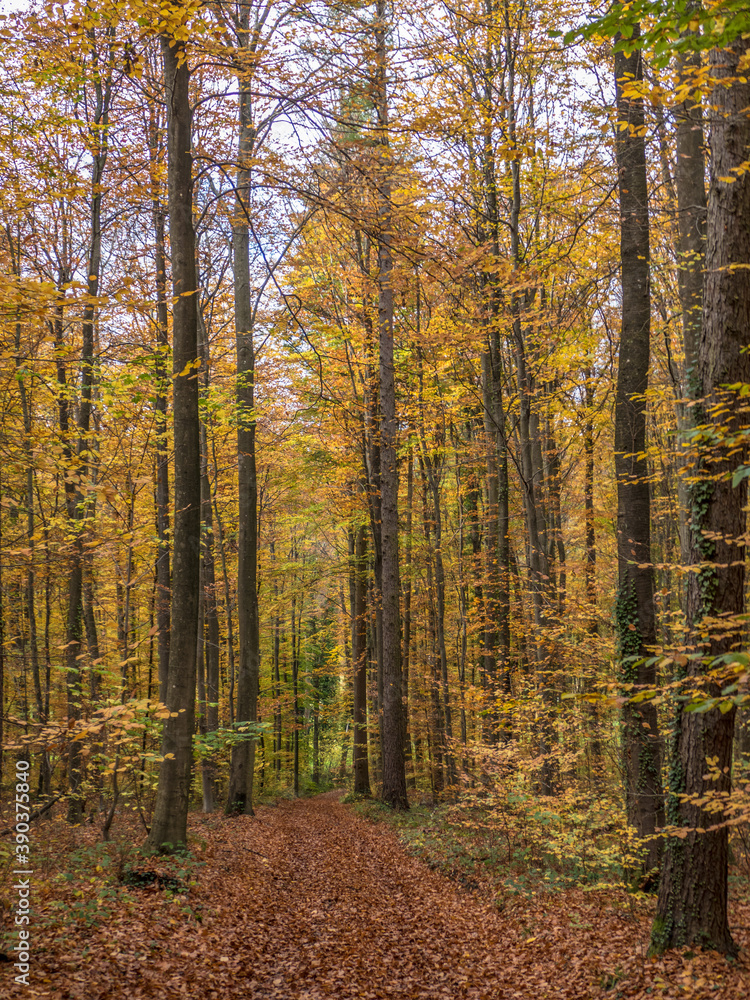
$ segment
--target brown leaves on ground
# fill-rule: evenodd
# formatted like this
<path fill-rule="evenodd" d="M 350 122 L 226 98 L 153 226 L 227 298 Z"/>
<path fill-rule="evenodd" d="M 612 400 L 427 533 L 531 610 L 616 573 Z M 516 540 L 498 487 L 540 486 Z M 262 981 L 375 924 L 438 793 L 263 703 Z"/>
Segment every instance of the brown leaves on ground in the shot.
<path fill-rule="evenodd" d="M 48 901 L 40 885 L 33 922 L 31 988 L 14 985 L 12 965 L 0 965 L 0 994 L 9 997 L 47 997 L 68 1000 L 214 998 L 252 1000 L 306 1000 L 416 998 L 440 1000 L 544 1000 L 550 998 L 645 1000 L 650 997 L 734 1000 L 750 995 L 750 973 L 746 950 L 734 964 L 713 953 L 670 954 L 657 962 L 645 959 L 650 914 L 623 895 L 572 891 L 499 910 L 492 900 L 464 890 L 406 852 L 389 826 L 365 822 L 331 794 L 259 809 L 256 818 L 195 817 L 192 832 L 205 844 L 198 884 L 187 894 L 167 895 L 155 885 L 118 891 L 116 907 L 105 921 L 92 924 L 43 920 Z M 745 950 L 750 944 L 750 911 L 735 907 L 733 927 Z"/>

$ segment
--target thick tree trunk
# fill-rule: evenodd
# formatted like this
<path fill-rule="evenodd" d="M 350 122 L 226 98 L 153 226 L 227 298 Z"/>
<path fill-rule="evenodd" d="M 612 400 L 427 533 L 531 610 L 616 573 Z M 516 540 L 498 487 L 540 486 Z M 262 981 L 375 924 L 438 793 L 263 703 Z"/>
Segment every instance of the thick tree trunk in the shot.
<path fill-rule="evenodd" d="M 732 478 L 748 448 L 738 448 L 732 437 L 742 432 L 742 414 L 734 391 L 726 386 L 750 383 L 750 357 L 746 351 L 750 321 L 750 179 L 744 169 L 750 153 L 750 85 L 742 78 L 740 67 L 747 59 L 748 41 L 739 37 L 727 49 L 711 51 L 710 66 L 716 83 L 711 96 L 712 115 L 711 160 L 702 328 L 698 348 L 696 396 L 702 400 L 695 422 L 709 428 L 698 447 L 698 478 L 691 487 L 691 539 L 693 564 L 705 567 L 690 575 L 688 589 L 688 623 L 701 656 L 686 661 L 688 690 L 699 690 L 702 697 L 716 697 L 737 670 L 729 662 L 724 683 L 704 678 L 705 673 L 718 667 L 714 658 L 731 652 L 743 642 L 746 627 L 738 618 L 744 611 L 747 478 L 733 485 Z M 676 749 L 669 805 L 669 823 L 683 828 L 681 837 L 671 837 L 666 847 L 657 912 L 652 935 L 652 950 L 696 944 L 734 955 L 736 951 L 727 920 L 728 866 L 728 830 L 721 814 L 706 809 L 706 799 L 727 794 L 731 787 L 732 747 L 735 709 L 680 713 L 676 725 Z M 702 631 L 709 631 L 709 641 L 700 637 Z"/>
<path fill-rule="evenodd" d="M 375 96 L 379 131 L 379 175 L 380 202 L 378 212 L 378 314 L 379 350 L 382 581 L 381 588 L 382 623 L 382 716 L 383 772 L 382 799 L 394 808 L 408 809 L 403 741 L 402 708 L 402 684 L 400 654 L 400 626 L 398 545 L 398 473 L 396 455 L 397 424 L 394 358 L 392 229 L 393 223 L 390 191 L 391 153 L 388 143 L 388 122 L 386 33 L 387 29 L 385 0 L 377 0 Z"/>
<path fill-rule="evenodd" d="M 162 41 L 168 114 L 168 170 L 170 235 L 174 303 L 173 308 L 174 489 L 173 574 L 169 665 L 166 704 L 172 714 L 164 723 L 158 789 L 149 843 L 155 850 L 170 851 L 187 842 L 187 822 L 192 772 L 192 743 L 195 715 L 197 629 L 200 580 L 200 477 L 198 347 L 197 324 L 197 284 L 192 206 L 192 114 L 189 95 L 189 70 L 182 42 L 164 37 Z"/>
<path fill-rule="evenodd" d="M 653 688 L 656 681 L 655 667 L 642 661 L 650 656 L 656 640 L 650 534 L 650 501 L 646 447 L 646 394 L 650 356 L 649 228 L 643 100 L 623 96 L 624 81 L 642 79 L 642 56 L 638 50 L 628 57 L 620 51 L 614 56 L 617 94 L 617 128 L 616 150 L 620 199 L 622 288 L 622 323 L 615 410 L 615 458 L 618 500 L 617 530 L 619 585 L 617 604 L 617 632 L 623 680 L 639 689 Z M 627 818 L 641 838 L 647 838 L 643 869 L 650 872 L 659 862 L 660 842 L 655 835 L 664 820 L 661 768 L 662 756 L 656 710 L 651 702 L 628 703 L 623 712 Z M 632 659 L 642 660 L 636 667 Z"/>
<path fill-rule="evenodd" d="M 684 368 L 681 379 L 681 399 L 676 406 L 680 446 L 676 461 L 678 468 L 686 466 L 687 456 L 684 444 L 693 426 L 694 410 L 686 404 L 685 397 L 695 398 L 699 378 L 698 365 L 698 347 L 702 325 L 707 200 L 706 202 L 703 114 L 700 95 L 693 94 L 674 109 L 676 121 L 676 155 L 675 176 L 678 228 L 678 283 L 682 316 L 684 359 Z M 681 561 L 685 566 L 690 563 L 689 488 L 687 475 L 678 473 L 679 530 Z M 695 87 L 702 60 L 699 52 L 684 52 L 679 57 L 679 76 L 682 84 Z M 681 606 L 686 606 L 683 592 Z"/>
<path fill-rule="evenodd" d="M 237 376 L 236 391 L 238 414 L 239 551 L 238 588 L 239 659 L 237 693 L 237 722 L 256 722 L 260 659 L 259 617 L 257 589 L 257 526 L 256 423 L 254 409 L 255 358 L 249 260 L 251 175 L 250 159 L 254 150 L 255 132 L 252 120 L 252 96 L 251 87 L 252 55 L 248 50 L 250 4 L 242 2 L 239 7 L 238 42 L 241 50 L 251 58 L 239 74 L 239 137 L 235 219 L 233 229 L 235 317 L 237 354 Z M 255 760 L 255 739 L 248 739 L 236 746 L 232 753 L 227 812 L 253 814 L 253 783 Z"/>

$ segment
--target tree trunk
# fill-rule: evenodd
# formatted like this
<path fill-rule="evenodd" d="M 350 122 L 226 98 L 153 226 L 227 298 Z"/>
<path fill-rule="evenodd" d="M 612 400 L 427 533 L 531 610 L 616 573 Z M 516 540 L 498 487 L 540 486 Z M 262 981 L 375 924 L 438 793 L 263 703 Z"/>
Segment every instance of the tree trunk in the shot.
<path fill-rule="evenodd" d="M 354 564 L 353 568 L 354 582 L 354 600 L 352 606 L 352 661 L 354 672 L 353 697 L 353 756 L 354 790 L 355 794 L 370 795 L 370 788 L 367 744 L 367 586 L 368 566 L 366 529 L 364 525 L 358 525 L 355 531 Z"/>
<path fill-rule="evenodd" d="M 676 459 L 678 469 L 685 466 L 687 454 L 683 446 L 693 426 L 694 410 L 686 404 L 685 397 L 695 398 L 698 381 L 698 347 L 702 325 L 707 203 L 706 196 L 703 115 L 700 95 L 694 93 L 675 108 L 676 128 L 676 155 L 675 180 L 678 226 L 678 283 L 682 316 L 684 359 L 684 369 L 681 380 L 681 399 L 676 406 L 680 447 Z M 678 472 L 679 532 L 682 565 L 689 565 L 691 554 L 689 516 L 690 503 L 688 476 Z M 680 53 L 678 64 L 680 82 L 695 87 L 702 60 L 699 52 Z M 695 8 L 700 10 L 700 3 L 694 3 Z M 685 607 L 684 592 L 681 607 Z"/>
<path fill-rule="evenodd" d="M 596 559 L 597 561 L 594 499 L 595 445 L 593 416 L 594 394 L 592 370 L 588 368 L 583 373 L 586 380 L 585 387 L 585 411 L 583 431 L 584 457 L 584 495 L 586 559 L 585 566 L 585 593 L 589 608 L 590 621 L 588 629 L 592 634 L 598 634 L 598 624 L 595 617 L 595 610 L 597 602 L 596 573 Z"/>
<path fill-rule="evenodd" d="M 616 52 L 617 122 L 616 149 L 620 203 L 622 291 L 622 324 L 615 409 L 615 460 L 618 500 L 617 531 L 619 581 L 616 622 L 623 681 L 636 686 L 636 690 L 653 688 L 656 681 L 655 667 L 642 661 L 651 655 L 656 640 L 650 534 L 650 501 L 646 447 L 646 401 L 650 348 L 649 232 L 643 99 L 623 97 L 623 81 L 642 79 L 642 55 L 637 49 L 632 55 Z M 622 710 L 627 817 L 641 838 L 645 838 L 644 871 L 651 871 L 660 861 L 660 842 L 654 835 L 664 820 L 661 769 L 662 754 L 655 706 L 650 701 L 630 703 Z M 635 667 L 633 659 L 641 659 L 641 664 Z"/>
<path fill-rule="evenodd" d="M 214 490 L 212 499 L 216 528 L 216 540 L 220 556 L 224 591 L 224 601 L 227 624 L 227 648 L 229 665 L 228 700 L 229 721 L 231 726 L 235 722 L 234 709 L 235 655 L 234 644 L 234 631 L 231 592 L 228 572 L 222 520 L 219 510 L 217 498 L 218 478 L 218 464 L 217 460 L 214 435 L 212 435 L 212 450 L 214 477 Z"/>
<path fill-rule="evenodd" d="M 149 151 L 152 192 L 151 211 L 153 229 L 156 272 L 156 317 L 157 343 L 155 349 L 155 367 L 156 389 L 154 402 L 156 433 L 156 484 L 155 499 L 157 542 L 158 546 L 156 561 L 156 618 L 158 646 L 159 701 L 165 703 L 168 672 L 170 637 L 170 601 L 171 585 L 169 539 L 169 448 L 167 423 L 168 391 L 167 357 L 169 348 L 166 266 L 165 212 L 161 200 L 159 173 L 161 141 L 155 106 L 152 102 L 149 107 Z"/>
<path fill-rule="evenodd" d="M 444 709 L 440 696 L 441 684 L 441 670 L 439 652 L 439 635 L 437 597 L 433 564 L 434 557 L 430 516 L 428 501 L 428 482 L 424 459 L 420 454 L 420 470 L 422 474 L 422 514 L 424 538 L 428 557 L 426 568 L 426 592 L 427 614 L 425 645 L 426 684 L 429 692 L 430 714 L 430 730 L 432 753 L 432 765 L 431 780 L 433 795 L 437 797 L 443 792 L 445 786 L 444 763 L 447 757 L 446 732 Z"/>
<path fill-rule="evenodd" d="M 192 206 L 192 112 L 189 95 L 189 72 L 184 46 L 179 40 L 161 37 L 168 113 L 168 171 L 170 236 L 173 286 L 174 511 L 171 628 L 166 706 L 172 714 L 164 723 L 158 788 L 149 844 L 158 851 L 172 851 L 187 842 L 187 819 L 191 786 L 192 752 L 195 711 L 197 627 L 200 580 L 200 477 L 198 347 L 197 324 L 197 284 Z"/>
<path fill-rule="evenodd" d="M 24 378 L 21 353 L 21 324 L 19 311 L 15 329 L 15 370 L 19 387 L 24 433 L 24 454 L 26 465 L 26 540 L 29 553 L 29 562 L 26 581 L 26 596 L 33 681 L 38 722 L 47 723 L 39 659 L 36 613 L 36 581 L 35 566 L 36 558 L 35 493 L 35 477 L 32 435 L 32 414 Z M 42 749 L 40 755 L 39 794 L 50 794 L 50 776 L 49 756 L 46 749 Z M 14 275 L 20 279 L 20 246 L 12 242 L 8 233 Z M 0 696 L 0 713 L 4 703 Z M 2 725 L 0 721 L 0 746 L 2 733 Z"/>
<path fill-rule="evenodd" d="M 0 785 L 2 787 L 4 755 L 4 727 L 5 705 L 4 699 L 5 695 L 5 605 L 3 585 L 3 536 L 2 507 L 0 503 Z M 2 467 L 0 467 L 0 502 L 2 499 Z"/>
<path fill-rule="evenodd" d="M 377 0 L 375 97 L 378 123 L 380 201 L 378 209 L 378 315 L 379 349 L 382 576 L 381 595 L 382 617 L 382 716 L 383 770 L 382 799 L 393 808 L 408 809 L 403 740 L 402 709 L 402 684 L 400 654 L 400 626 L 398 545 L 398 474 L 396 454 L 397 429 L 394 355 L 392 235 L 393 225 L 390 185 L 391 159 L 388 136 L 387 60 L 386 45 L 387 25 L 385 0 Z"/>
<path fill-rule="evenodd" d="M 402 680 L 405 768 L 408 774 L 409 787 L 416 787 L 410 725 L 410 676 L 411 654 L 412 612 L 412 531 L 413 509 L 414 465 L 412 449 L 408 456 L 407 475 L 406 546 L 405 557 L 406 575 L 401 576 L 403 583 L 402 655 Z"/>
<path fill-rule="evenodd" d="M 276 573 L 273 577 L 274 611 L 273 644 L 273 688 L 274 706 L 273 710 L 274 756 L 274 770 L 277 780 L 281 778 L 282 763 L 281 759 L 282 751 L 282 719 L 281 696 L 280 666 L 281 628 L 281 617 L 279 603 L 280 593 Z M 270 544 L 270 562 L 275 563 L 275 541 L 272 537 Z"/>
<path fill-rule="evenodd" d="M 690 574 L 688 586 L 688 621 L 699 656 L 685 658 L 688 690 L 700 692 L 698 698 L 718 697 L 723 686 L 736 678 L 737 667 L 729 653 L 743 643 L 744 625 L 739 619 L 744 610 L 747 477 L 733 485 L 733 474 L 747 454 L 747 445 L 738 448 L 732 437 L 744 434 L 742 409 L 731 386 L 750 382 L 750 358 L 747 352 L 747 335 L 750 328 L 750 179 L 744 169 L 750 147 L 750 86 L 740 74 L 747 57 L 748 41 L 740 37 L 725 49 L 711 50 L 710 65 L 715 83 L 711 97 L 712 117 L 711 160 L 702 326 L 698 349 L 696 424 L 708 426 L 698 445 L 697 466 L 699 475 L 691 487 L 691 541 L 693 565 L 703 565 L 700 572 Z M 683 828 L 680 837 L 670 837 L 665 853 L 657 912 L 652 934 L 652 951 L 695 944 L 733 955 L 737 950 L 729 930 L 727 914 L 728 874 L 728 829 L 721 814 L 706 809 L 706 798 L 726 795 L 731 789 L 732 746 L 735 708 L 727 702 L 728 711 L 680 711 L 676 725 L 676 751 L 669 805 L 669 823 Z M 720 666 L 714 658 L 727 655 L 726 679 L 720 683 L 703 675 Z"/>
<path fill-rule="evenodd" d="M 244 2 L 239 5 L 238 41 L 240 52 L 251 56 L 239 73 L 239 131 L 235 218 L 233 226 L 234 282 L 237 364 L 236 394 L 238 415 L 237 445 L 238 449 L 239 527 L 238 599 L 239 657 L 237 688 L 237 722 L 256 722 L 260 659 L 259 617 L 257 589 L 257 526 L 256 423 L 254 410 L 255 372 L 249 254 L 251 197 L 251 158 L 255 144 L 251 84 L 252 55 L 248 49 L 250 4 Z M 253 814 L 253 783 L 255 760 L 255 739 L 246 739 L 232 750 L 227 813 Z"/>
<path fill-rule="evenodd" d="M 205 593 L 204 566 L 202 562 L 200 573 L 201 581 L 199 596 L 196 658 L 197 666 L 197 685 L 196 692 L 198 708 L 197 726 L 199 735 L 204 738 L 208 733 L 207 722 L 206 667 L 205 620 Z M 210 763 L 204 756 L 201 762 L 201 780 L 203 804 L 202 811 L 206 813 L 212 813 L 214 808 L 213 785 L 213 777 Z"/>

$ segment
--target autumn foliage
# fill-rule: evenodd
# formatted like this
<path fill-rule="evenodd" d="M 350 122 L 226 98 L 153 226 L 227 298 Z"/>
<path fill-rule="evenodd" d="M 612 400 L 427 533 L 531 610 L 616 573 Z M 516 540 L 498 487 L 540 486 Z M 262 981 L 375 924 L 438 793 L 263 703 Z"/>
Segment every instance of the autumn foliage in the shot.
<path fill-rule="evenodd" d="M 31 762 L 31 843 L 56 861 L 38 864 L 38 995 L 163 996 L 738 997 L 747 986 L 744 965 L 721 964 L 746 944 L 750 803 L 746 589 L 750 193 L 746 15 L 733 4 L 616 4 L 594 22 L 582 5 L 504 0 L 447 4 L 46 0 L 0 20 L 0 611 L 0 791 L 9 806 L 0 848 L 14 836 L 13 763 Z M 333 788 L 354 791 L 352 809 L 334 795 L 291 802 Z"/>

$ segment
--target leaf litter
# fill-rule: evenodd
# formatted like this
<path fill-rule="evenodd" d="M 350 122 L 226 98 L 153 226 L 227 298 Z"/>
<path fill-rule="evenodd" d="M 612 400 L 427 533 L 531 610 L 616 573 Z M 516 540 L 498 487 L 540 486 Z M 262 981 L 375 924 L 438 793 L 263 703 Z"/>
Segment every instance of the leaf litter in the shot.
<path fill-rule="evenodd" d="M 192 816 L 191 835 L 200 846 L 188 892 L 162 892 L 170 876 L 124 880 L 107 896 L 103 871 L 98 883 L 38 879 L 33 904 L 30 987 L 15 983 L 12 962 L 0 963 L 0 994 L 8 999 L 45 997 L 55 1000 L 193 1000 L 349 1000 L 406 1000 L 646 1000 L 657 996 L 665 1000 L 739 1000 L 750 995 L 750 905 L 734 901 L 731 913 L 733 932 L 743 951 L 732 963 L 714 952 L 672 952 L 658 959 L 646 958 L 653 902 L 633 901 L 624 891 L 571 889 L 500 904 L 485 884 L 472 882 L 470 888 L 446 877 L 406 850 L 389 824 L 368 822 L 340 801 L 336 793 L 259 808 L 255 817 Z M 6 905 L 3 930 L 7 932 L 12 919 Z"/>

